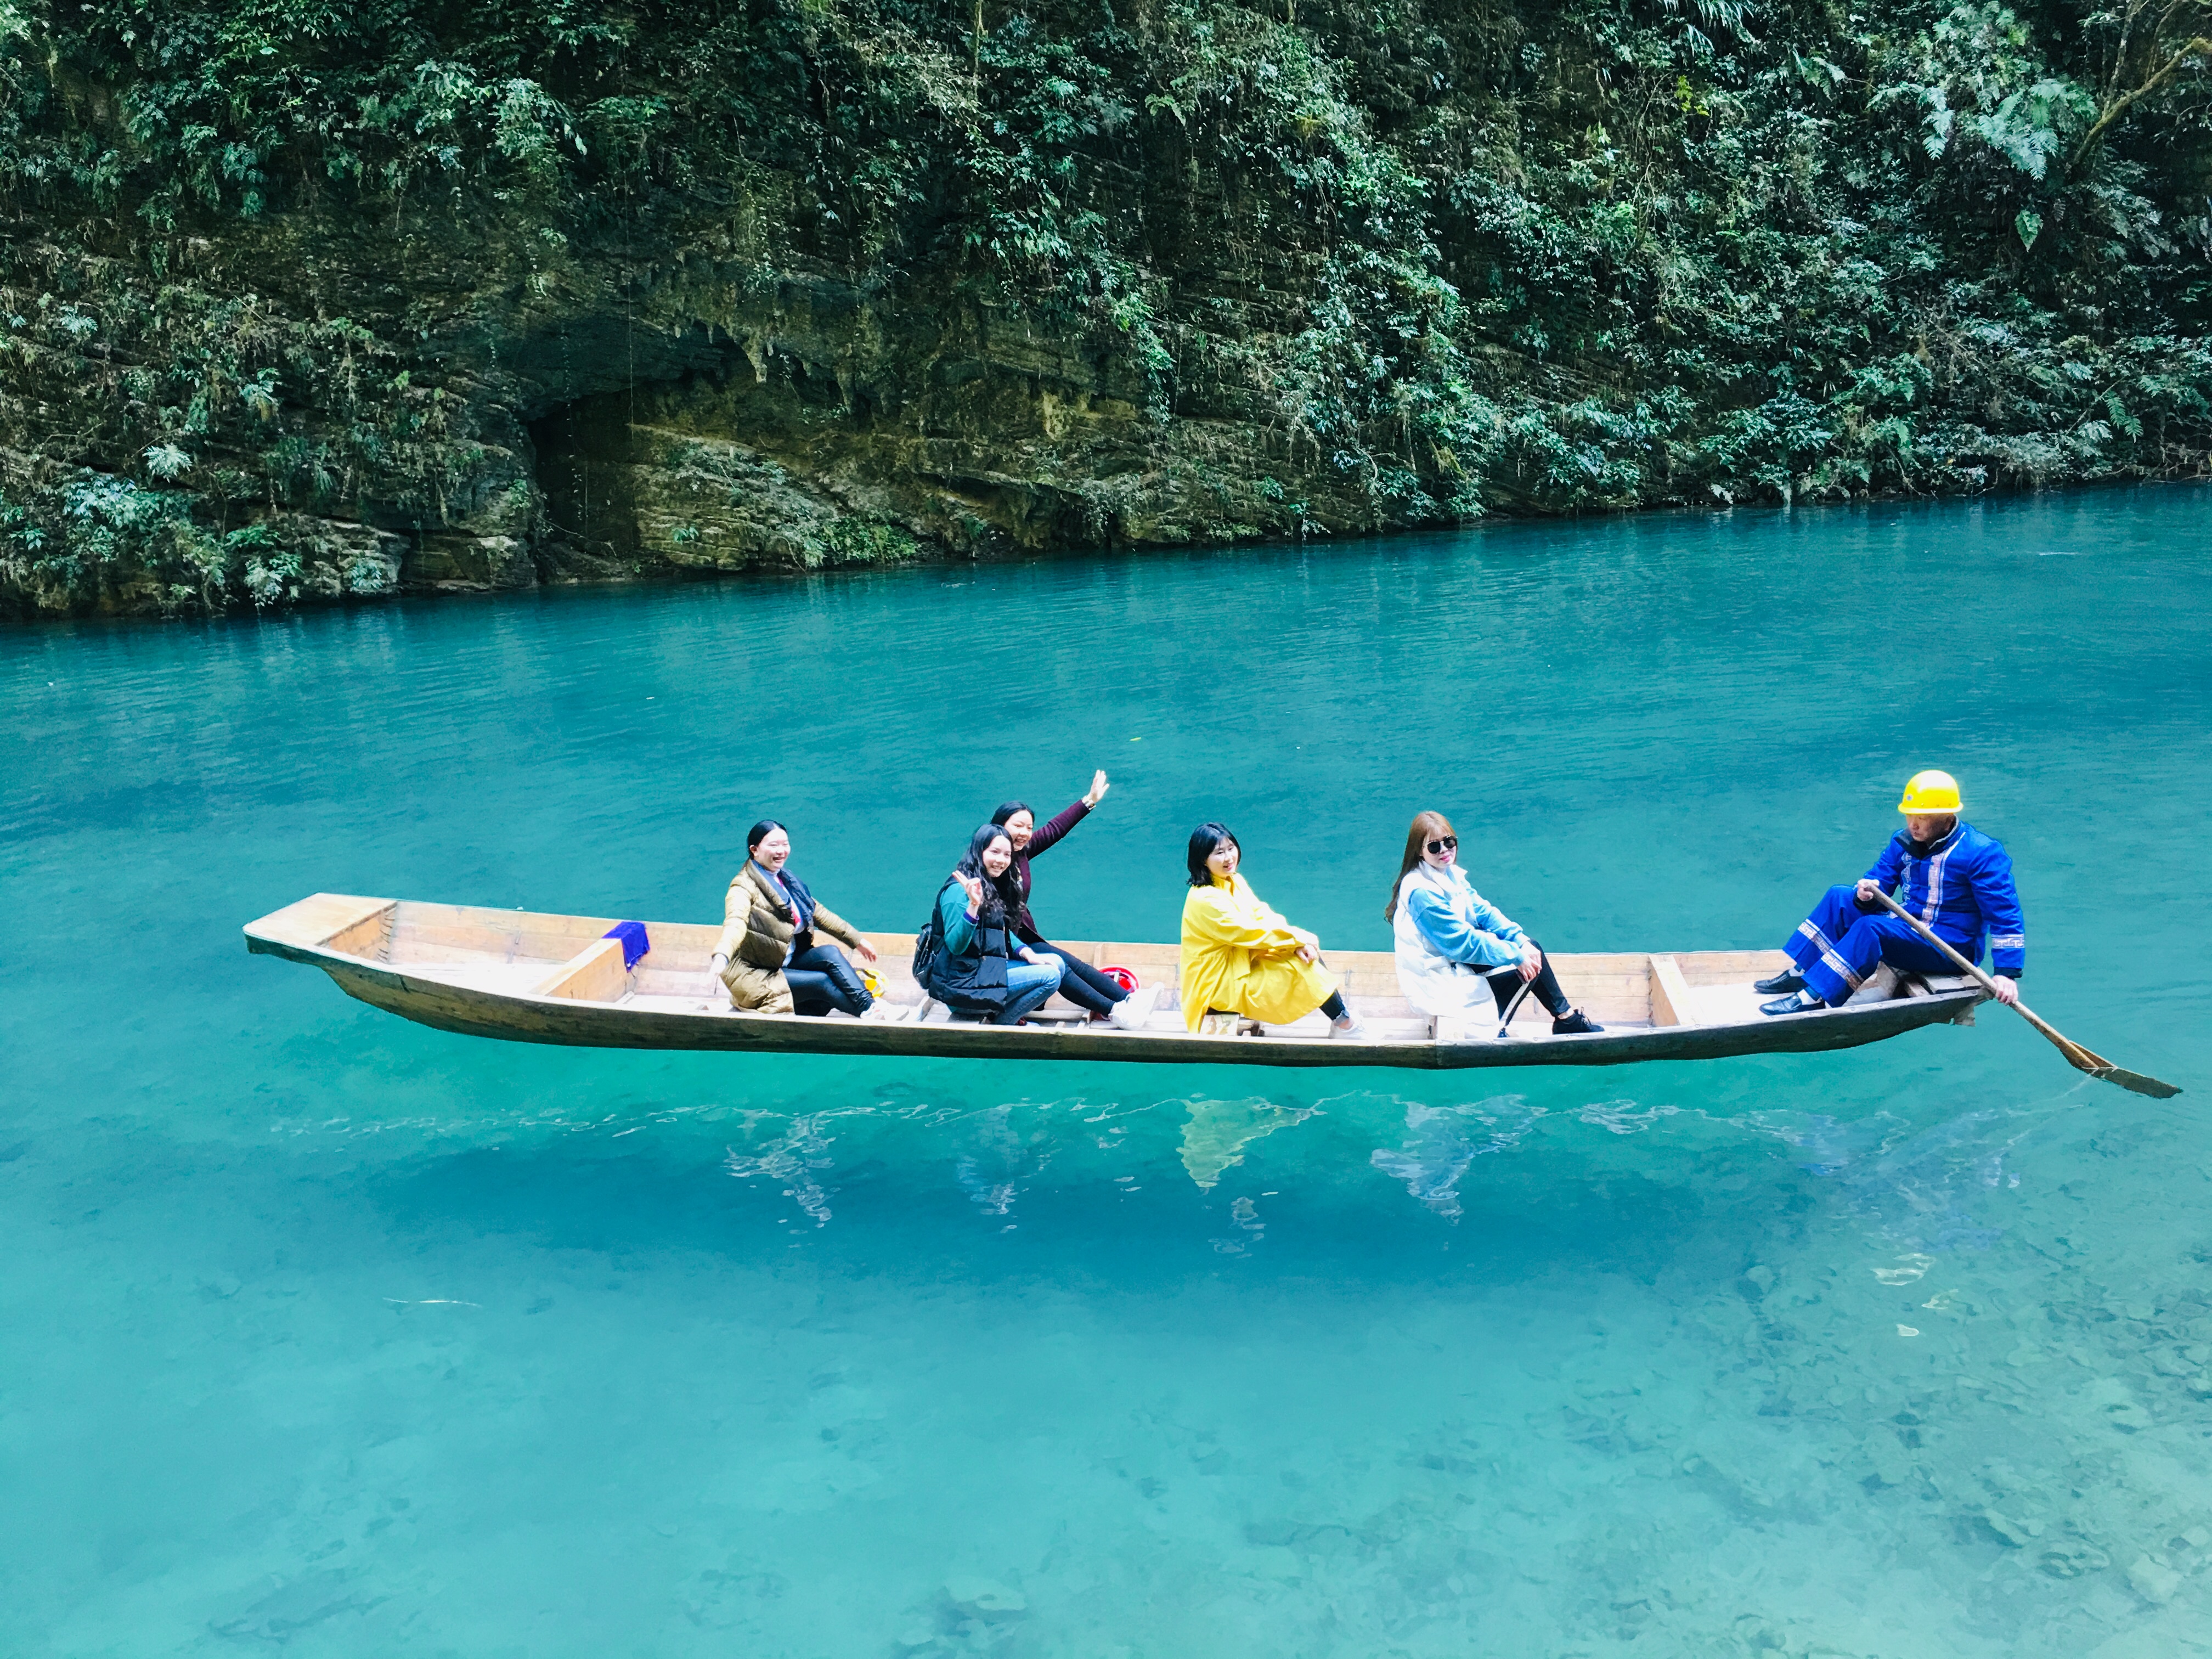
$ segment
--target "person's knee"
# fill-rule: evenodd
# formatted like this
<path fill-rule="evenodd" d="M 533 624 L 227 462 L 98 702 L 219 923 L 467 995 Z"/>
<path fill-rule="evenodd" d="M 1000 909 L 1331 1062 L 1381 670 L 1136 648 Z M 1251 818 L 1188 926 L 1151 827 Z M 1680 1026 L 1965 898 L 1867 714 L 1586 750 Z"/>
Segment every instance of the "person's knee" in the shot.
<path fill-rule="evenodd" d="M 1926 947 L 1919 934 L 1900 918 L 1885 915 L 1869 918 L 1862 924 L 1876 940 L 1882 955 L 1887 958 L 1901 956 L 1916 962 L 1933 947 Z"/>

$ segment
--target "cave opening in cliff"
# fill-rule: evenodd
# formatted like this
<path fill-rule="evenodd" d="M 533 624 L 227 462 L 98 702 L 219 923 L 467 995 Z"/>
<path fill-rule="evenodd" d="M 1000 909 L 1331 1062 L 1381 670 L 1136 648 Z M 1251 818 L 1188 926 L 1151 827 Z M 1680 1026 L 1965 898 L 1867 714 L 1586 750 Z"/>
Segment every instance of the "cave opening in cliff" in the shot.
<path fill-rule="evenodd" d="M 535 457 L 535 477 L 544 501 L 547 550 L 558 560 L 565 555 L 634 562 L 640 550 L 633 465 L 629 392 L 619 392 L 580 399 L 555 408 L 528 428 Z"/>

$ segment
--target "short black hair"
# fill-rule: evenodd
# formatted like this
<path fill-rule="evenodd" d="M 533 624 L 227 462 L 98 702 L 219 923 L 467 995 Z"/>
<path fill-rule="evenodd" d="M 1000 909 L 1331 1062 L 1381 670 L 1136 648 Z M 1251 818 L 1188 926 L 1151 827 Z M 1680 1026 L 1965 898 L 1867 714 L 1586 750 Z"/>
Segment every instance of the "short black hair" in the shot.
<path fill-rule="evenodd" d="M 994 824 L 1003 827 L 1008 823 L 1012 817 L 1019 812 L 1030 811 L 1034 819 L 1035 811 L 1024 802 L 1017 800 L 1010 800 L 1000 805 L 994 812 L 991 822 Z"/>
<path fill-rule="evenodd" d="M 786 828 L 779 821 L 764 819 L 756 823 L 748 832 L 746 841 L 747 850 L 750 854 L 770 832 Z"/>
<path fill-rule="evenodd" d="M 1213 875 L 1207 866 L 1208 859 L 1222 842 L 1225 842 L 1241 849 L 1241 842 L 1225 825 L 1217 821 L 1210 821 L 1200 825 L 1191 833 L 1187 854 L 1187 866 L 1189 874 L 1189 884 L 1195 889 L 1212 885 Z"/>

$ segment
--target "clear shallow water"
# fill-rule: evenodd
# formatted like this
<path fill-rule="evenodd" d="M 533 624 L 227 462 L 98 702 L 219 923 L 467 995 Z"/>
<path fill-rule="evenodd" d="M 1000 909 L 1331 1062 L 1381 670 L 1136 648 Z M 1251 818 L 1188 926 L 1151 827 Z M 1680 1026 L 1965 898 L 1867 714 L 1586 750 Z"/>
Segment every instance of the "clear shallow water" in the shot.
<path fill-rule="evenodd" d="M 2179 488 L 1988 505 L 1522 527 L 1373 545 L 428 605 L 207 627 L 82 626 L 3 634 L 0 1097 L 0 1595 L 9 1654 L 901 1655 L 2172 1655 L 2212 1646 L 2212 1241 L 2203 816 L 2212 805 L 2209 496 Z M 2160 1103 L 2080 1081 L 2009 1015 L 1836 1056 L 1458 1078 L 599 1054 L 465 1041 L 373 1013 L 308 971 L 244 955 L 237 924 L 317 888 L 670 918 L 712 917 L 750 821 L 789 821 L 801 868 L 836 908 L 885 928 L 915 924 L 969 827 L 1007 793 L 1056 810 L 1097 763 L 1116 781 L 1102 813 L 1039 867 L 1041 916 L 1061 936 L 1174 937 L 1182 835 L 1216 812 L 1239 829 L 1260 890 L 1332 942 L 1383 949 L 1381 900 L 1411 810 L 1451 811 L 1480 885 L 1557 949 L 1768 945 L 1880 843 L 1906 772 L 1949 764 L 2021 866 L 2033 1004 L 2092 1045 L 2191 1091 Z"/>

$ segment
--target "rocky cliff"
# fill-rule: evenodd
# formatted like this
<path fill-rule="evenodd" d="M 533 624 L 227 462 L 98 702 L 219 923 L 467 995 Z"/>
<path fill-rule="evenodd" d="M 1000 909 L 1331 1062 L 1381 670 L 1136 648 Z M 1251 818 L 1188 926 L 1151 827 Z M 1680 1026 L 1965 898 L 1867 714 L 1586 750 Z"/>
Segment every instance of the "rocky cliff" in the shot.
<path fill-rule="evenodd" d="M 680 8 L 194 2 L 34 9 L 0 2 L 0 604 L 18 613 L 195 610 L 688 570 L 791 568 L 1380 531 L 1479 514 L 1967 489 L 2202 471 L 2212 438 L 2205 7 L 2122 11 L 1885 3 L 1871 10 L 1647 0 L 1549 9 L 1385 0 L 1299 5 L 767 0 Z"/>

